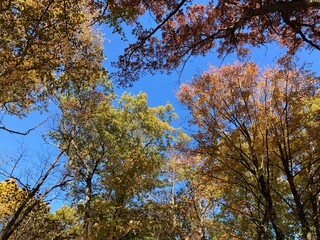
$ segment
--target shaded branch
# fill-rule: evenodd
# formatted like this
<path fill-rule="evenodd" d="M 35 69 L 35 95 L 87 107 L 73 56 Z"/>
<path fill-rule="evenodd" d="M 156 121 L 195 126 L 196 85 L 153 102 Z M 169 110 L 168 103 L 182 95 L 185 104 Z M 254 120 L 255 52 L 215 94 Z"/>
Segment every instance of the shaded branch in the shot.
<path fill-rule="evenodd" d="M 179 4 L 173 11 L 169 13 L 165 19 L 155 28 L 145 37 L 141 40 L 139 44 L 133 49 L 129 55 L 129 59 L 130 59 L 134 52 L 144 45 L 144 43 L 152 37 L 156 32 L 162 28 L 171 17 L 175 15 L 184 4 L 187 0 L 182 0 Z"/>
<path fill-rule="evenodd" d="M 1 130 L 7 131 L 8 133 L 13 134 L 24 135 L 24 136 L 29 134 L 29 133 L 37 128 L 46 122 L 49 118 L 49 117 L 43 121 L 35 126 L 31 128 L 24 132 L 13 130 L 8 128 L 4 126 L 1 126 L 0 129 Z"/>

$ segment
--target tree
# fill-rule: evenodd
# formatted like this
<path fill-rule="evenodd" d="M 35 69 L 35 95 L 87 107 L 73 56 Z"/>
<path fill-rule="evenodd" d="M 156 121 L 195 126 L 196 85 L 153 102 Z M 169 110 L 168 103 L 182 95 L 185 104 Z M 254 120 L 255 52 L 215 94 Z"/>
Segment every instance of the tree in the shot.
<path fill-rule="evenodd" d="M 15 1 L 3 1 L 0 6 L 1 29 L 2 35 L 0 46 L 2 50 L 0 79 L 2 92 L 0 102 L 2 110 L 14 114 L 21 114 L 42 103 L 45 98 L 56 91 L 67 88 L 71 82 L 89 84 L 101 75 L 103 69 L 101 65 L 103 58 L 99 37 L 91 26 L 95 23 L 105 23 L 125 38 L 122 23 L 133 25 L 133 34 L 138 40 L 127 47 L 115 65 L 121 69 L 115 76 L 121 85 L 130 85 L 146 72 L 171 71 L 185 62 L 190 56 L 203 55 L 215 48 L 220 55 L 236 51 L 239 56 L 247 55 L 250 47 L 260 46 L 272 42 L 276 42 L 287 48 L 288 55 L 292 55 L 302 48 L 319 51 L 319 19 L 318 12 L 320 5 L 319 0 L 272 1 L 268 0 L 260 1 L 254 0 L 232 1 L 208 1 L 204 4 L 195 4 L 190 0 L 178 0 L 146 1 L 128 0 L 119 2 L 115 1 L 76 0 L 50 0 L 40 1 L 31 0 Z M 155 27 L 148 29 L 140 21 L 140 17 L 148 12 L 154 17 Z"/>
<path fill-rule="evenodd" d="M 7 221 L 8 216 L 10 216 L 15 210 L 18 206 L 21 201 L 25 196 L 26 195 L 25 191 L 24 191 L 17 186 L 16 182 L 12 179 L 6 181 L 4 181 L 0 183 L 1 191 L 0 200 L 1 204 L 0 213 L 1 213 L 0 217 L 1 221 L 1 225 Z"/>
<path fill-rule="evenodd" d="M 73 178 L 70 195 L 83 201 L 83 205 L 77 205 L 83 214 L 83 240 L 92 238 L 103 239 L 114 237 L 118 238 L 128 236 L 134 237 L 143 228 L 139 225 L 142 200 L 147 197 L 148 192 L 160 184 L 159 176 L 166 158 L 167 151 L 179 136 L 179 132 L 168 124 L 174 116 L 171 104 L 150 109 L 147 104 L 146 94 L 141 93 L 136 96 L 124 94 L 118 99 L 112 94 L 106 95 L 101 92 L 91 89 L 88 89 L 60 98 L 60 107 L 62 111 L 62 116 L 57 131 L 52 133 L 52 137 L 57 141 L 62 149 L 67 148 L 68 168 Z"/>
<path fill-rule="evenodd" d="M 178 95 L 180 99 L 188 108 L 192 115 L 192 123 L 197 125 L 199 131 L 194 136 L 198 144 L 196 151 L 205 157 L 202 170 L 216 184 L 221 187 L 222 195 L 215 200 L 221 203 L 222 220 L 226 226 L 229 221 L 239 226 L 230 232 L 231 236 L 250 236 L 250 231 L 253 227 L 240 227 L 254 223 L 256 231 L 252 237 L 259 239 L 273 238 L 282 239 L 293 238 L 299 235 L 304 239 L 312 239 L 319 238 L 319 205 L 317 201 L 319 194 L 319 186 L 317 182 L 319 178 L 319 150 L 317 146 L 318 138 L 314 134 L 319 116 L 319 96 L 318 89 L 319 79 L 312 74 L 304 70 L 296 70 L 291 67 L 268 69 L 262 74 L 254 63 L 249 63 L 223 67 L 219 69 L 213 68 L 208 72 L 194 79 L 190 85 L 183 85 Z"/>
<path fill-rule="evenodd" d="M 171 71 L 187 61 L 191 56 L 204 55 L 215 49 L 220 56 L 235 52 L 241 57 L 247 55 L 252 47 L 257 47 L 274 42 L 286 48 L 287 52 L 286 56 L 291 56 L 301 49 L 320 50 L 319 33 L 319 15 L 320 1 L 316 0 L 275 1 L 271 0 L 258 1 L 254 0 L 233 1 L 228 0 L 210 1 L 199 4 L 189 0 L 174 1 L 170 0 L 156 1 L 144 1 L 128 0 L 124 3 L 106 2 L 105 11 L 100 13 L 104 17 L 100 19 L 112 18 L 112 15 L 120 16 L 119 20 L 134 25 L 133 35 L 138 39 L 126 48 L 124 53 L 114 65 L 121 69 L 114 75 L 121 85 L 129 85 L 138 80 L 141 75 L 148 73 Z M 139 16 L 147 12 L 154 17 L 155 26 L 149 29 L 139 22 Z"/>
<path fill-rule="evenodd" d="M 9 179 L 0 183 L 0 227 L 1 239 L 20 239 L 24 240 L 35 239 L 57 239 L 54 237 L 61 235 L 61 227 L 55 219 L 53 219 L 50 213 L 50 208 L 42 197 L 35 196 L 30 199 L 30 192 L 25 188 L 20 188 L 14 179 Z M 22 209 L 19 215 L 16 214 Z M 15 222 L 11 220 L 15 218 Z"/>
<path fill-rule="evenodd" d="M 172 186 L 171 191 L 171 207 L 173 211 L 174 219 L 174 239 L 199 239 L 203 240 L 210 239 L 219 239 L 214 232 L 219 232 L 215 219 L 213 219 L 214 214 L 217 209 L 214 200 L 219 192 L 215 190 L 219 187 L 211 182 L 200 170 L 202 161 L 201 157 L 192 155 L 187 152 L 183 152 L 173 158 L 170 165 L 170 169 L 167 174 L 171 177 Z"/>
<path fill-rule="evenodd" d="M 0 44 L 0 85 L 1 89 L 0 98 L 0 108 L 2 113 L 22 116 L 34 109 L 42 109 L 45 104 L 47 97 L 63 90 L 74 84 L 83 85 L 94 85 L 96 80 L 102 78 L 105 73 L 101 63 L 104 58 L 102 51 L 100 36 L 89 26 L 92 20 L 92 16 L 86 7 L 86 1 L 62 0 L 46 0 L 42 1 L 30 0 L 19 1 L 15 0 L 1 1 L 0 6 L 1 37 Z"/>
<path fill-rule="evenodd" d="M 80 215 L 76 208 L 75 207 L 63 205 L 61 208 L 57 209 L 54 213 L 50 215 L 50 223 L 55 223 L 58 227 L 57 226 L 57 231 L 55 232 L 57 237 L 54 239 L 80 239 L 81 233 L 81 223 Z M 53 239 L 52 236 L 51 239 Z"/>
<path fill-rule="evenodd" d="M 40 229 L 42 226 L 44 232 L 55 225 L 50 226 L 50 224 L 46 225 L 46 219 L 48 219 L 49 208 L 47 207 L 46 198 L 52 191 L 65 185 L 68 180 L 66 175 L 62 175 L 55 183 L 47 184 L 49 178 L 57 167 L 60 159 L 64 153 L 64 150 L 61 150 L 52 162 L 41 162 L 44 166 L 40 173 L 34 176 L 34 183 L 24 183 L 24 180 L 29 178 L 25 175 L 25 179 L 20 175 L 19 177 L 15 176 L 15 171 L 20 159 L 17 159 L 14 163 L 12 169 L 1 169 L 1 174 L 6 174 L 10 179 L 2 182 L 1 183 L 1 189 L 0 197 L 1 207 L 0 218 L 1 224 L 0 235 L 0 239 L 3 240 L 14 238 L 13 236 L 19 236 L 24 239 L 31 235 L 38 236 L 37 234 L 40 233 Z M 24 188 L 19 188 L 18 184 Z"/>

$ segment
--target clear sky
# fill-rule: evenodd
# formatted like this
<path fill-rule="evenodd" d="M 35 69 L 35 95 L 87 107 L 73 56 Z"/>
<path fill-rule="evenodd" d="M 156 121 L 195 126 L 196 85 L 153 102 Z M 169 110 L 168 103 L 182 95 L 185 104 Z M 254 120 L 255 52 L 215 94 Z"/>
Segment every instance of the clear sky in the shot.
<path fill-rule="evenodd" d="M 174 124 L 177 127 L 187 128 L 187 120 L 188 115 L 176 98 L 175 94 L 178 89 L 180 83 L 190 81 L 195 74 L 199 74 L 208 69 L 210 64 L 218 67 L 225 64 L 231 64 L 238 60 L 235 55 L 227 56 L 224 60 L 216 58 L 217 54 L 213 52 L 204 57 L 199 57 L 191 58 L 185 67 L 180 77 L 176 71 L 169 75 L 156 75 L 152 76 L 148 75 L 136 82 L 132 88 L 124 89 L 115 87 L 116 92 L 119 96 L 125 91 L 135 94 L 141 91 L 148 93 L 148 99 L 150 107 L 163 105 L 169 102 L 174 106 L 175 110 L 180 117 Z M 9 156 L 13 153 L 17 154 L 17 152 L 20 148 L 22 144 L 26 150 L 27 155 L 25 159 L 30 162 L 34 159 L 38 158 L 38 153 L 43 151 L 45 145 L 41 135 L 50 128 L 50 123 L 46 123 L 26 136 L 21 136 L 8 133 L 4 131 L 0 131 L 0 162 L 7 161 Z M 120 36 L 114 34 L 108 29 L 101 27 L 105 40 L 104 44 L 106 58 L 104 65 L 109 71 L 113 71 L 110 63 L 116 60 L 118 55 L 122 53 L 124 48 L 129 43 L 121 41 Z M 56 110 L 52 105 L 48 112 L 41 114 L 37 112 L 31 113 L 27 118 L 19 119 L 15 117 L 5 116 L 3 120 L 7 127 L 20 131 L 25 131 L 44 121 L 48 116 L 48 114 L 54 114 Z M 282 50 L 276 45 L 271 45 L 267 48 L 263 47 L 259 49 L 255 49 L 249 59 L 259 64 L 262 68 L 267 65 L 274 66 L 274 59 L 281 54 Z M 299 54 L 302 60 L 309 62 L 313 62 L 312 70 L 317 72 L 319 76 L 320 71 L 319 58 L 318 53 L 315 51 L 310 54 L 305 52 Z M 3 176 L 0 176 L 1 181 Z"/>

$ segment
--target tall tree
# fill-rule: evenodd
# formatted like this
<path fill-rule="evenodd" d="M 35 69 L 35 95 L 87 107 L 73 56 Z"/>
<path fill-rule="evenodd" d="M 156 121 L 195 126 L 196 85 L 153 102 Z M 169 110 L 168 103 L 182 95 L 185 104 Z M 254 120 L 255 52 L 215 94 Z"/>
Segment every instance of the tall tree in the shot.
<path fill-rule="evenodd" d="M 103 57 L 99 40 L 91 26 L 95 23 L 105 23 L 125 38 L 122 27 L 122 22 L 133 26 L 133 34 L 137 40 L 126 48 L 124 53 L 115 64 L 121 69 L 116 75 L 118 81 L 123 85 L 129 85 L 146 72 L 171 71 L 186 61 L 190 56 L 203 55 L 215 48 L 220 55 L 236 52 L 240 57 L 248 54 L 250 47 L 258 46 L 273 42 L 286 47 L 289 56 L 301 49 L 319 50 L 319 0 L 297 0 L 293 1 L 255 0 L 232 1 L 222 0 L 217 1 L 209 0 L 201 4 L 188 0 L 139 1 L 135 0 L 117 1 L 80 0 L 47 0 L 43 1 L 27 0 L 19 1 L 3 1 L 0 5 L 1 31 L 1 67 L 0 78 L 3 91 L 0 97 L 1 108 L 14 113 L 21 113 L 42 100 L 56 90 L 68 87 L 68 81 L 89 82 L 100 74 Z M 140 17 L 149 12 L 154 18 L 154 28 L 145 27 Z M 66 72 L 69 77 L 56 78 L 62 72 Z"/>
<path fill-rule="evenodd" d="M 147 104 L 146 94 L 141 93 L 136 96 L 132 96 L 124 93 L 121 98 L 115 99 L 112 94 L 106 95 L 94 90 L 86 90 L 77 95 L 67 96 L 61 99 L 62 117 L 57 132 L 52 135 L 63 149 L 65 144 L 71 143 L 68 147 L 68 168 L 73 176 L 72 195 L 78 199 L 83 199 L 83 239 L 88 239 L 96 237 L 100 239 L 125 236 L 134 236 L 139 230 L 139 208 L 142 199 L 147 196 L 147 192 L 160 184 L 160 176 L 167 152 L 178 136 L 178 131 L 169 125 L 173 116 L 171 104 L 150 109 Z"/>
<path fill-rule="evenodd" d="M 244 224 L 254 223 L 256 227 L 255 238 L 260 239 L 273 238 L 282 239 L 293 238 L 299 235 L 304 239 L 313 239 L 319 237 L 319 204 L 316 200 L 319 196 L 319 175 L 320 165 L 319 158 L 318 137 L 314 136 L 314 132 L 319 125 L 315 123 L 319 117 L 319 96 L 318 89 L 319 79 L 304 70 L 295 70 L 289 66 L 282 68 L 268 69 L 262 74 L 254 63 L 222 67 L 218 69 L 214 68 L 198 77 L 189 85 L 183 85 L 178 95 L 180 99 L 189 109 L 193 117 L 191 121 L 198 126 L 198 133 L 193 136 L 198 142 L 197 152 L 207 158 L 203 163 L 203 171 L 215 182 L 221 186 L 222 193 L 220 200 L 225 221 L 232 220 Z M 239 228 L 230 233 L 250 236 L 248 230 Z"/>
<path fill-rule="evenodd" d="M 188 155 L 185 153 L 178 156 L 174 157 L 170 165 L 169 177 L 171 175 L 172 186 L 171 191 L 171 207 L 173 210 L 175 222 L 174 227 L 174 233 L 175 239 L 200 239 L 202 240 L 219 238 L 217 232 L 219 232 L 214 218 L 213 220 L 214 213 L 217 209 L 214 200 L 219 192 L 219 187 L 208 179 L 207 176 L 200 171 L 202 161 L 201 157 L 197 156 Z"/>

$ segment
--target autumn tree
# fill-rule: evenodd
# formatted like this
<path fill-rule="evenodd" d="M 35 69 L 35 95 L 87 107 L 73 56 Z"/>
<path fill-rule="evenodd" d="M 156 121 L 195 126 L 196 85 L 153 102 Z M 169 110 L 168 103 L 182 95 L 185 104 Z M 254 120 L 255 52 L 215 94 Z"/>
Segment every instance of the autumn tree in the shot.
<path fill-rule="evenodd" d="M 131 25 L 136 41 L 128 46 L 115 64 L 121 70 L 114 75 L 121 85 L 129 85 L 147 72 L 153 73 L 157 71 L 171 71 L 179 66 L 192 56 L 203 55 L 214 49 L 221 55 L 236 51 L 239 56 L 247 55 L 250 48 L 274 42 L 286 47 L 289 56 L 301 49 L 319 50 L 319 10 L 320 4 L 319 0 L 273 1 L 269 0 L 259 1 L 255 0 L 233 1 L 209 1 L 199 4 L 189 0 L 138 1 L 134 0 L 119 1 L 71 0 L 47 0 L 43 1 L 25 0 L 23 1 L 3 1 L 0 6 L 1 28 L 1 69 L 0 76 L 2 93 L 0 100 L 2 111 L 17 114 L 21 114 L 37 106 L 49 95 L 68 86 L 70 82 L 85 82 L 90 85 L 103 71 L 101 64 L 103 57 L 100 37 L 92 27 L 96 23 L 105 23 L 124 38 L 123 23 Z M 140 16 L 150 14 L 154 19 L 154 26 L 150 28 L 144 26 Z"/>
<path fill-rule="evenodd" d="M 202 161 L 201 157 L 192 155 L 184 151 L 173 157 L 166 173 L 171 181 L 170 196 L 170 207 L 172 210 L 173 217 L 169 220 L 174 219 L 174 223 L 173 230 L 174 234 L 172 238 L 177 239 L 200 239 L 204 240 L 209 239 L 217 239 L 215 232 L 218 232 L 217 227 L 213 218 L 214 214 L 217 209 L 214 200 L 219 191 L 216 191 L 217 185 L 213 184 L 210 179 L 208 180 L 207 175 L 202 174 L 200 170 Z"/>
<path fill-rule="evenodd" d="M 0 44 L 0 85 L 1 89 L 0 98 L 0 108 L 2 113 L 21 116 L 33 109 L 42 108 L 45 104 L 47 97 L 65 89 L 71 84 L 79 84 L 94 85 L 96 80 L 101 78 L 104 73 L 101 63 L 104 58 L 99 34 L 90 26 L 92 15 L 86 8 L 86 1 L 60 0 L 48 0 L 42 1 L 30 0 L 14 1 L 1 1 L 0 6 L 1 37 Z"/>
<path fill-rule="evenodd" d="M 56 236 L 61 236 L 62 228 L 58 221 L 53 218 L 50 213 L 50 208 L 41 194 L 32 197 L 32 192 L 27 187 L 21 188 L 19 187 L 17 181 L 13 179 L 10 179 L 0 182 L 0 229 L 1 239 L 23 239 L 27 240 L 32 239 L 55 239 Z"/>
<path fill-rule="evenodd" d="M 56 132 L 52 132 L 52 136 L 59 144 L 61 148 L 67 148 L 68 164 L 67 168 L 73 178 L 70 195 L 79 200 L 83 200 L 83 205 L 78 203 L 78 207 L 83 213 L 83 239 L 95 238 L 100 239 L 129 236 L 134 237 L 141 230 L 139 215 L 142 199 L 147 196 L 147 192 L 161 183 L 158 177 L 162 170 L 162 166 L 166 159 L 166 153 L 179 135 L 179 131 L 170 126 L 170 122 L 174 115 L 170 104 L 153 108 L 147 106 L 146 94 L 141 93 L 136 96 L 124 93 L 121 97 L 116 97 L 112 93 L 108 94 L 92 89 L 82 91 L 60 97 L 60 107 L 62 111 L 61 119 Z"/>
<path fill-rule="evenodd" d="M 213 183 L 220 187 L 221 195 L 215 200 L 221 204 L 221 221 L 227 226 L 238 226 L 234 229 L 228 229 L 229 237 L 237 237 L 244 236 L 260 239 L 287 239 L 299 236 L 304 239 L 314 239 L 319 238 L 319 159 L 318 137 L 314 133 L 318 131 L 319 109 L 319 96 L 318 89 L 319 79 L 307 71 L 295 69 L 288 66 L 284 68 L 278 67 L 261 72 L 255 64 L 249 63 L 222 67 L 218 69 L 214 68 L 194 79 L 191 84 L 182 85 L 178 97 L 188 108 L 192 115 L 191 122 L 197 126 L 198 130 L 194 137 L 197 142 L 196 153 L 204 157 L 202 172 L 212 179 Z M 255 232 L 250 231 L 255 228 Z"/>
<path fill-rule="evenodd" d="M 79 219 L 77 216 L 76 209 L 71 207 L 63 206 L 54 213 L 50 213 L 50 207 L 46 201 L 38 196 L 29 201 L 28 205 L 34 205 L 31 211 L 25 214 L 26 208 L 24 209 L 23 220 L 18 227 L 17 225 L 12 235 L 8 238 L 1 238 L 4 239 L 19 239 L 23 240 L 38 239 L 45 239 L 49 240 L 56 239 L 75 239 L 79 234 Z M 18 210 L 20 206 L 28 196 L 28 189 L 24 188 L 20 188 L 16 180 L 12 179 L 9 179 L 4 181 L 0 182 L 0 230 L 3 231 L 11 216 Z"/>
<path fill-rule="evenodd" d="M 68 176 L 60 171 L 58 176 L 52 177 L 57 173 L 57 169 L 59 165 L 64 152 L 62 149 L 53 160 L 51 155 L 47 155 L 46 158 L 41 158 L 41 167 L 29 174 L 28 163 L 22 163 L 21 159 L 25 157 L 24 152 L 18 153 L 17 157 L 14 157 L 7 162 L 2 159 L 0 171 L 1 178 L 6 180 L 1 182 L 0 205 L 0 220 L 1 224 L 0 231 L 0 240 L 13 239 L 29 239 L 33 236 L 38 237 L 47 231 L 49 239 L 49 233 L 58 234 L 58 227 L 55 221 L 50 221 L 50 207 L 48 207 L 49 202 L 54 199 L 54 191 L 63 186 L 68 182 Z M 35 168 L 36 164 L 30 160 L 27 162 L 34 165 L 31 167 Z"/>
<path fill-rule="evenodd" d="M 136 41 L 132 43 L 126 48 L 124 53 L 114 65 L 121 69 L 114 76 L 121 85 L 129 85 L 146 73 L 165 72 L 169 72 L 181 65 L 192 56 L 204 55 L 213 50 L 217 52 L 218 57 L 235 51 L 241 57 L 247 55 L 253 47 L 258 47 L 270 43 L 276 43 L 287 51 L 287 56 L 293 56 L 299 49 L 320 50 L 319 35 L 319 15 L 320 1 L 316 0 L 275 1 L 271 0 L 248 0 L 238 1 L 232 0 L 206 1 L 199 3 L 189 0 L 139 1 L 135 0 L 119 1 L 93 1 L 93 6 L 100 10 L 97 21 L 109 23 L 124 22 L 133 26 L 132 34 L 136 37 Z M 139 17 L 144 14 L 148 14 L 153 17 L 154 23 L 150 28 L 146 27 Z M 118 26 L 114 31 L 121 31 Z"/>
<path fill-rule="evenodd" d="M 79 239 L 81 235 L 81 223 L 80 214 L 75 207 L 63 205 L 53 213 L 49 215 L 49 225 L 57 226 L 55 231 L 54 231 L 56 239 Z M 45 236 L 41 236 L 42 238 Z"/>

